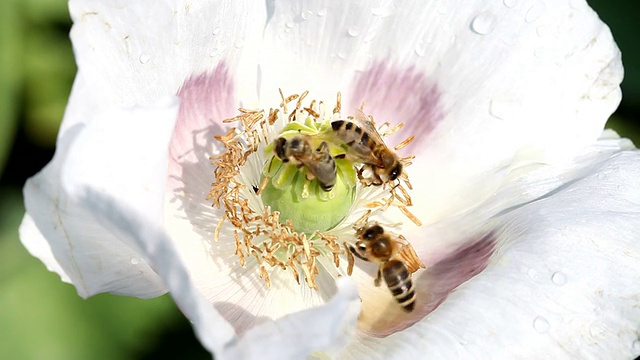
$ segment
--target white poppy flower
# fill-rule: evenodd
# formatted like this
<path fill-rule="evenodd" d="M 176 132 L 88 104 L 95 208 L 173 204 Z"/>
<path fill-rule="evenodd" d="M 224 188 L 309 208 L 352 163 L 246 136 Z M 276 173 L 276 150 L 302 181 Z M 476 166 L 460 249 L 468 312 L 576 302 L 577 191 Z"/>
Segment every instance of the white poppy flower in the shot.
<path fill-rule="evenodd" d="M 24 192 L 27 211 L 19 233 L 26 248 L 86 297 L 105 292 L 148 298 L 169 292 L 193 325 L 204 346 L 219 358 L 302 358 L 310 355 L 346 358 L 632 358 L 640 354 L 640 155 L 631 143 L 602 128 L 621 99 L 622 60 L 608 29 L 583 0 L 444 1 L 269 1 L 265 3 L 233 1 L 71 1 L 70 8 L 74 24 L 71 35 L 79 68 L 52 162 L 27 182 Z M 279 253 L 264 250 L 262 237 L 257 250 L 235 242 L 234 234 L 250 229 L 243 223 L 235 227 L 207 195 L 220 182 L 209 157 L 225 153 L 218 138 L 239 125 L 222 122 L 239 114 L 237 108 L 270 110 L 281 105 L 280 88 L 287 94 L 309 91 L 308 99 L 324 100 L 324 108 L 315 103 L 313 111 L 325 110 L 329 117 L 338 92 L 342 93 L 342 115 L 352 115 L 364 100 L 364 110 L 380 122 L 405 123 L 404 128 L 386 141 L 394 145 L 412 134 L 416 139 L 398 153 L 416 157 L 406 171 L 412 184 L 410 210 L 423 224 L 418 227 L 393 206 L 371 218 L 396 224 L 427 267 L 413 274 L 416 291 L 415 310 L 404 313 L 384 286 L 374 287 L 375 266 L 357 260 L 352 278 L 344 275 L 347 252 L 320 242 L 283 242 L 301 254 L 283 269 Z M 367 202 L 387 196 L 390 188 L 357 186 L 353 203 L 334 229 L 317 229 L 353 242 L 351 224 Z M 235 169 L 242 188 L 251 190 L 263 170 L 264 151 L 256 151 L 253 158 Z M 245 200 L 256 214 L 262 214 L 261 198 L 245 190 L 234 206 Z M 279 135 L 271 127 L 268 141 Z M 244 260 L 234 253 L 246 249 Z"/>

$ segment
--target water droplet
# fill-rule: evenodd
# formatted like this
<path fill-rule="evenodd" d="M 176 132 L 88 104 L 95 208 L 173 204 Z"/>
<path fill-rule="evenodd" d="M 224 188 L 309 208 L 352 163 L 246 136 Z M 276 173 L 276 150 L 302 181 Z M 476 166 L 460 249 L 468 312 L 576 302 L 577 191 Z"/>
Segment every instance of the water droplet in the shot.
<path fill-rule="evenodd" d="M 344 52 L 338 52 L 337 56 L 339 57 L 337 58 L 343 59 L 343 60 L 347 58 L 347 54 Z"/>
<path fill-rule="evenodd" d="M 415 53 L 420 57 L 422 57 L 426 55 L 427 47 L 424 41 L 422 39 L 417 45 L 415 48 Z"/>
<path fill-rule="evenodd" d="M 322 9 L 317 12 L 317 16 L 322 17 L 326 16 L 327 14 L 327 9 Z"/>
<path fill-rule="evenodd" d="M 134 257 L 133 256 L 130 260 L 130 262 L 132 265 L 136 265 L 140 263 L 140 260 Z"/>
<path fill-rule="evenodd" d="M 349 36 L 354 37 L 358 36 L 360 33 L 360 29 L 356 26 L 351 26 L 347 31 Z"/>
<path fill-rule="evenodd" d="M 549 37 L 552 33 L 552 32 L 549 26 L 543 25 L 541 25 L 536 28 L 536 32 L 538 36 L 542 38 Z"/>
<path fill-rule="evenodd" d="M 635 340 L 632 345 L 632 348 L 634 352 L 639 353 L 640 351 L 640 340 Z"/>
<path fill-rule="evenodd" d="M 567 279 L 565 274 L 559 271 L 558 271 L 554 273 L 553 272 L 551 279 L 554 284 L 558 286 L 562 286 L 566 284 L 567 283 Z"/>
<path fill-rule="evenodd" d="M 534 269 L 529 269 L 527 273 L 530 278 L 534 280 L 537 280 L 538 278 L 538 272 Z"/>
<path fill-rule="evenodd" d="M 376 36 L 376 32 L 372 30 L 370 30 L 365 36 L 363 40 L 365 42 L 363 43 L 368 43 L 372 41 L 375 37 Z"/>
<path fill-rule="evenodd" d="M 374 16 L 384 16 L 387 12 L 385 8 L 383 7 L 377 7 L 371 9 L 371 14 Z"/>
<path fill-rule="evenodd" d="M 544 317 L 539 316 L 534 319 L 533 324 L 534 329 L 539 333 L 543 334 L 548 332 L 550 328 L 550 324 L 549 323 Z"/>
<path fill-rule="evenodd" d="M 301 18 L 304 22 L 305 21 L 313 14 L 312 11 L 306 10 L 308 11 L 303 11 L 301 14 Z"/>
<path fill-rule="evenodd" d="M 216 27 L 213 31 L 213 35 L 216 35 L 220 34 L 221 30 L 222 30 L 221 27 Z"/>
<path fill-rule="evenodd" d="M 590 335 L 596 338 L 601 338 L 606 331 L 605 327 L 602 324 L 598 323 L 593 323 L 589 328 Z"/>
<path fill-rule="evenodd" d="M 545 10 L 545 4 L 541 2 L 537 2 L 537 3 L 530 7 L 525 16 L 525 22 L 530 23 L 534 22 L 540 18 L 543 14 Z"/>
<path fill-rule="evenodd" d="M 290 21 L 288 22 L 287 23 L 286 21 L 285 26 L 290 29 L 294 27 L 295 26 L 294 22 Z"/>
<path fill-rule="evenodd" d="M 243 47 L 244 45 L 244 38 L 241 38 L 237 40 L 234 44 L 235 48 L 239 49 Z"/>
<path fill-rule="evenodd" d="M 512 8 L 516 6 L 517 4 L 517 0 L 503 0 L 503 4 L 508 8 Z"/>
<path fill-rule="evenodd" d="M 491 100 L 489 110 L 490 114 L 495 117 L 502 120 L 509 119 L 513 114 L 517 113 L 518 109 L 518 103 L 513 101 L 503 100 Z"/>
<path fill-rule="evenodd" d="M 226 48 L 226 45 L 224 41 L 221 41 L 214 47 L 210 54 L 211 57 L 215 57 L 220 55 Z"/>
<path fill-rule="evenodd" d="M 471 29 L 478 34 L 485 35 L 489 33 L 494 29 L 496 20 L 492 14 L 487 12 L 483 12 L 476 16 L 472 21 L 471 25 Z"/>
<path fill-rule="evenodd" d="M 145 64 L 149 62 L 150 60 L 150 56 L 144 53 L 139 56 L 139 61 L 141 64 Z"/>

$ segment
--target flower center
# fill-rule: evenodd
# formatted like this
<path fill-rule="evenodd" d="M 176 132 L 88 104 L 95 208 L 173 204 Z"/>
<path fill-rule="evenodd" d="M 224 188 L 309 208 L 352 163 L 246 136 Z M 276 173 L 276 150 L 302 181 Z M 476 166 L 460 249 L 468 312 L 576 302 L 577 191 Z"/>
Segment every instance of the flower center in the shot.
<path fill-rule="evenodd" d="M 216 227 L 214 238 L 217 242 L 221 232 L 232 231 L 240 266 L 255 259 L 260 267 L 260 276 L 270 285 L 270 270 L 275 268 L 288 269 L 299 284 L 301 272 L 309 287 L 316 289 L 315 277 L 318 273 L 318 265 L 337 277 L 349 272 L 354 263 L 345 243 L 354 238 L 354 226 L 365 223 L 391 206 L 396 206 L 411 220 L 420 226 L 420 221 L 407 210 L 412 202 L 405 187 L 411 188 L 407 175 L 400 170 L 410 164 L 413 157 L 402 158 L 394 157 L 379 166 L 371 166 L 363 154 L 374 151 L 382 140 L 376 128 L 366 129 L 365 124 L 373 125 L 373 118 L 360 115 L 365 120 L 361 126 L 356 126 L 356 118 L 341 116 L 341 97 L 339 93 L 334 107 L 330 108 L 324 103 L 313 100 L 303 107 L 303 101 L 308 93 L 286 97 L 281 93 L 282 101 L 277 108 L 268 111 L 240 109 L 239 115 L 223 122 L 240 124 L 224 134 L 214 137 L 224 146 L 224 151 L 212 158 L 215 178 L 208 196 L 215 206 L 225 210 Z M 400 128 L 401 125 L 389 130 L 383 136 Z M 380 140 L 368 140 L 375 133 Z M 410 142 L 411 138 L 398 145 L 403 147 Z M 348 264 L 339 262 L 346 257 Z M 358 141 L 349 141 L 353 137 Z"/>

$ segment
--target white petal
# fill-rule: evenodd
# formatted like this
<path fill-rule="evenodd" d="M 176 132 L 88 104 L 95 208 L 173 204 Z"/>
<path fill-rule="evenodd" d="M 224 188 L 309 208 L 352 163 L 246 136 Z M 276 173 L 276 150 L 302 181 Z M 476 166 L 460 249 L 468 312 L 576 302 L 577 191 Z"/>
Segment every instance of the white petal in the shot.
<path fill-rule="evenodd" d="M 241 340 L 234 350 L 230 358 L 263 359 L 301 359 L 306 357 L 311 351 L 320 350 L 333 353 L 350 341 L 355 328 L 355 322 L 360 311 L 359 298 L 355 287 L 350 279 L 342 279 L 337 282 L 339 290 L 336 296 L 326 304 L 312 309 L 289 315 L 276 321 L 263 324 L 250 330 Z"/>
<path fill-rule="evenodd" d="M 61 280 L 67 283 L 73 283 L 71 278 L 67 273 L 62 265 L 57 261 L 49 243 L 45 237 L 38 228 L 28 212 L 24 216 L 19 229 L 19 234 L 21 241 L 30 254 L 42 261 L 49 271 L 57 273 L 61 278 Z M 87 296 L 87 291 L 79 290 L 81 295 Z"/>
<path fill-rule="evenodd" d="M 113 198 L 114 192 L 105 192 L 80 178 L 75 183 L 72 189 L 71 198 L 77 202 L 79 208 L 85 210 L 90 216 L 102 229 L 110 232 L 119 240 L 127 243 L 133 248 L 159 273 L 177 304 L 186 316 L 193 321 L 197 336 L 208 351 L 223 353 L 223 349 L 235 339 L 235 333 L 232 327 L 215 311 L 213 307 L 194 287 L 185 268 L 173 246 L 173 242 L 155 222 L 151 221 L 147 215 L 133 209 L 124 202 Z"/>
<path fill-rule="evenodd" d="M 37 229 L 32 228 L 27 216 L 21 229 L 21 236 L 26 247 L 47 264 L 48 268 L 59 273 L 64 280 L 70 281 L 77 287 L 79 294 L 86 297 L 101 292 L 108 292 L 143 297 L 153 297 L 166 292 L 159 277 L 141 258 L 135 249 L 100 226 L 67 195 L 77 181 L 90 181 L 98 189 L 115 193 L 123 203 L 146 214 L 149 219 L 158 223 L 162 221 L 164 192 L 167 175 L 168 142 L 176 118 L 178 105 L 175 101 L 157 108 L 132 110 L 116 110 L 106 113 L 96 113 L 83 124 L 79 120 L 59 139 L 57 151 L 52 162 L 38 174 L 27 181 L 24 192 L 27 211 Z"/>
<path fill-rule="evenodd" d="M 342 90 L 347 113 L 366 100 L 366 108 L 379 121 L 404 122 L 410 125 L 389 141 L 394 145 L 411 133 L 418 137 L 407 149 L 405 153 L 417 153 L 416 166 L 407 170 L 424 190 L 420 192 L 421 201 L 429 205 L 420 211 L 429 222 L 445 217 L 486 198 L 497 188 L 505 174 L 500 167 L 517 160 L 566 161 L 598 137 L 606 119 L 620 101 L 619 84 L 622 78 L 620 55 L 608 29 L 584 1 L 489 2 L 483 1 L 386 2 L 372 6 L 369 2 L 276 3 L 274 15 L 267 28 L 265 49 L 273 49 L 262 63 L 262 98 L 268 98 L 277 86 L 284 86 L 292 91 L 310 90 L 311 94 L 333 98 L 335 91 Z"/>
<path fill-rule="evenodd" d="M 124 239 L 141 253 L 146 261 L 158 271 L 177 304 L 187 317 L 193 322 L 196 334 L 205 347 L 219 359 L 297 359 L 305 357 L 313 350 L 335 350 L 350 340 L 359 311 L 359 301 L 356 289 L 351 280 L 345 279 L 338 283 L 339 290 L 336 296 L 326 305 L 299 313 L 295 313 L 276 321 L 267 321 L 252 329 L 241 339 L 237 338 L 233 329 L 193 285 L 188 272 L 174 246 L 174 242 L 154 223 L 148 220 L 147 216 L 130 208 L 88 183 L 78 184 L 73 188 L 72 198 L 100 224 L 111 231 L 120 239 Z M 311 320 L 314 326 L 307 326 Z"/>
<path fill-rule="evenodd" d="M 237 332 L 241 334 L 257 324 L 276 320 L 291 313 L 323 304 L 335 293 L 335 285 L 329 275 L 322 270 L 319 275 L 320 291 L 311 290 L 302 278 L 300 284 L 296 283 L 292 272 L 266 266 L 270 274 L 271 286 L 267 287 L 265 281 L 260 278 L 259 267 L 253 256 L 247 256 L 245 266 L 241 266 L 235 252 L 235 240 L 230 225 L 221 232 L 219 242 L 214 242 L 214 232 L 222 214 L 220 210 L 213 208 L 203 195 L 201 198 L 188 194 L 184 196 L 178 195 L 167 206 L 166 228 L 171 237 L 175 240 L 175 246 L 189 271 L 194 284 L 227 320 L 232 323 Z"/>
<path fill-rule="evenodd" d="M 493 199 L 467 215 L 427 231 L 425 241 L 448 242 L 454 237 L 465 238 L 474 234 L 478 242 L 490 245 L 492 256 L 482 267 L 480 273 L 454 290 L 442 294 L 442 304 L 411 328 L 384 338 L 369 337 L 361 344 L 353 344 L 344 352 L 356 358 L 378 355 L 387 358 L 405 358 L 427 354 L 435 358 L 632 358 L 640 354 L 637 336 L 640 322 L 640 281 L 640 244 L 637 240 L 640 227 L 640 153 L 636 150 L 620 150 L 628 147 L 628 142 L 604 138 L 576 162 L 573 169 L 545 166 L 529 171 L 515 183 L 501 189 Z M 471 269 L 476 255 L 459 248 L 446 256 L 433 255 L 428 270 L 417 276 L 418 295 L 426 299 Z M 509 208 L 500 199 L 510 199 L 521 189 L 533 189 L 532 197 Z"/>
<path fill-rule="evenodd" d="M 73 0 L 69 5 L 74 24 L 71 33 L 77 64 L 92 85 L 101 91 L 101 106 L 129 107 L 138 104 L 152 104 L 164 96 L 174 95 L 187 77 L 213 69 L 221 62 L 231 67 L 241 87 L 237 89 L 244 99 L 255 99 L 255 86 L 257 73 L 256 62 L 258 47 L 252 45 L 259 41 L 266 17 L 266 8 L 246 2 L 230 1 L 123 1 Z"/>

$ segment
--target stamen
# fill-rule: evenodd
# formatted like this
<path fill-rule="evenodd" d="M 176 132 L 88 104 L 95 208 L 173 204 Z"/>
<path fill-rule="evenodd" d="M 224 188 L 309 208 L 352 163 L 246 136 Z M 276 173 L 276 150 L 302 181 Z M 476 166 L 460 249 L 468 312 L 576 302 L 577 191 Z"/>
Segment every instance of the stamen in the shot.
<path fill-rule="evenodd" d="M 226 124 L 238 123 L 224 134 L 213 137 L 222 144 L 223 152 L 211 157 L 215 178 L 207 198 L 216 207 L 224 209 L 215 229 L 212 240 L 219 242 L 224 232 L 232 231 L 235 244 L 235 254 L 241 267 L 254 258 L 259 268 L 259 275 L 269 287 L 271 283 L 270 268 L 289 270 L 298 284 L 301 273 L 310 288 L 317 289 L 315 278 L 319 272 L 317 264 L 333 264 L 338 271 L 330 271 L 331 276 L 345 271 L 340 261 L 346 256 L 346 273 L 351 275 L 355 259 L 345 243 L 354 237 L 353 224 L 365 223 L 391 206 L 397 206 L 406 217 L 420 226 L 420 222 L 406 207 L 412 204 L 409 194 L 400 181 L 411 189 L 406 173 L 401 173 L 396 184 L 387 183 L 377 186 L 365 187 L 356 180 L 357 164 L 343 155 L 350 150 L 338 141 L 332 129 L 331 121 L 346 119 L 340 115 L 342 104 L 341 93 L 337 93 L 336 103 L 330 113 L 322 101 L 312 100 L 304 107 L 308 91 L 287 96 L 280 90 L 281 103 L 277 109 L 261 110 L 239 109 L 240 115 L 222 121 Z M 285 162 L 274 154 L 274 140 L 281 136 L 290 140 L 298 135 L 311 142 L 312 151 L 328 151 L 329 156 L 335 161 L 337 176 L 335 185 L 328 191 L 319 186 L 320 179 L 304 160 L 295 165 L 293 160 Z M 274 199 L 286 193 L 292 194 L 296 202 L 310 202 L 312 211 L 297 210 L 290 202 L 279 209 Z M 313 220 L 308 226 L 299 218 L 307 213 L 334 216 L 330 221 L 324 223 Z M 407 260 L 419 261 L 408 241 Z M 386 137 L 401 128 L 400 123 L 382 134 Z M 413 157 L 400 158 L 403 167 L 409 166 Z M 397 145 L 403 147 L 411 141 L 412 137 Z M 288 105 L 296 101 L 294 110 Z M 375 125 L 373 116 L 366 116 Z"/>
<path fill-rule="evenodd" d="M 394 148 L 396 151 L 401 149 L 405 147 L 411 143 L 414 140 L 415 136 L 411 135 L 413 136 L 411 136 L 403 141 L 399 144 L 394 147 Z"/>

